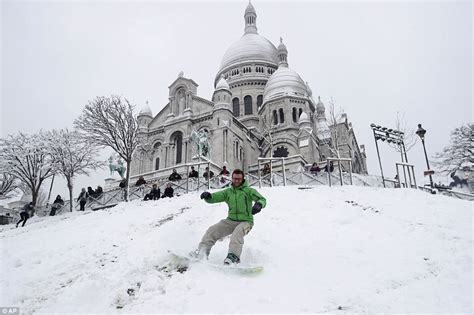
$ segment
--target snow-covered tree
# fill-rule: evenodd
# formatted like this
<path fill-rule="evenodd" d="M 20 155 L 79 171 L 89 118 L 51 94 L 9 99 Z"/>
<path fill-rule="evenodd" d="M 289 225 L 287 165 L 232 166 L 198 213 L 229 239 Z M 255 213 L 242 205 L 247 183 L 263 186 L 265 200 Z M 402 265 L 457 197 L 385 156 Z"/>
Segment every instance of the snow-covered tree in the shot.
<path fill-rule="evenodd" d="M 444 148 L 442 152 L 439 152 L 434 155 L 436 168 L 442 173 L 447 174 L 451 174 L 460 171 L 470 172 L 474 171 L 474 136 L 473 132 L 474 126 L 473 122 L 454 129 L 451 134 L 450 144 Z"/>
<path fill-rule="evenodd" d="M 29 135 L 22 133 L 14 134 L 0 139 L 0 159 L 8 170 L 9 174 L 16 178 L 24 185 L 27 190 L 31 191 L 33 205 L 36 205 L 40 188 L 44 180 L 48 178 L 54 174 L 52 163 L 52 156 L 48 146 L 48 139 L 43 131 L 37 134 Z"/>
<path fill-rule="evenodd" d="M 85 139 L 81 138 L 79 133 L 76 131 L 70 131 L 66 129 L 59 130 L 54 130 L 48 133 L 50 150 L 53 157 L 53 161 L 54 167 L 57 173 L 62 175 L 66 180 L 69 192 L 70 208 L 71 213 L 73 210 L 73 182 L 76 175 L 89 175 L 89 171 L 98 169 L 105 166 L 105 162 L 103 162 L 96 160 L 98 154 L 96 148 Z"/>
<path fill-rule="evenodd" d="M 15 195 L 15 192 L 19 191 L 21 188 L 20 181 L 15 177 L 6 171 L 3 171 L 0 175 L 0 199 L 3 199 L 8 198 Z"/>
<path fill-rule="evenodd" d="M 130 171 L 130 167 L 133 155 L 135 151 L 140 145 L 140 141 L 138 135 L 138 124 L 133 112 L 135 106 L 131 105 L 128 100 L 119 96 L 112 96 L 110 97 L 98 97 L 86 105 L 80 117 L 74 121 L 74 125 L 82 135 L 82 137 L 94 145 L 102 147 L 111 147 L 126 163 L 126 181 L 127 181 L 125 198 L 128 202 Z"/>

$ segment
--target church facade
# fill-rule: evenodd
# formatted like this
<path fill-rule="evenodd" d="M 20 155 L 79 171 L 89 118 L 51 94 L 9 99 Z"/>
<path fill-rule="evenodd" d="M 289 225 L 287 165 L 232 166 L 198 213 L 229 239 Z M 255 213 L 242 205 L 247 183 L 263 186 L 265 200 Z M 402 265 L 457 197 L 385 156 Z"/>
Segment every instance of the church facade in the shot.
<path fill-rule="evenodd" d="M 345 114 L 336 121 L 327 120 L 325 106 L 318 96 L 318 102 L 314 99 L 310 88 L 289 65 L 287 49 L 281 38 L 278 47 L 259 34 L 257 28 L 257 16 L 255 8 L 249 3 L 244 13 L 245 25 L 243 36 L 229 47 L 225 53 L 214 82 L 215 91 L 210 101 L 197 95 L 198 84 L 180 73 L 177 78 L 169 87 L 169 102 L 157 115 L 153 115 L 148 105 L 142 109 L 137 117 L 141 137 L 150 145 L 150 153 L 136 153 L 131 169 L 132 175 L 168 173 L 170 168 L 178 168 L 186 164 L 206 160 L 211 162 L 216 171 L 225 164 L 229 170 L 240 168 L 247 172 L 254 168 L 259 157 L 290 157 L 300 165 L 306 165 L 315 162 L 324 163 L 327 157 L 342 157 L 351 159 L 354 173 L 367 173 L 366 158 L 363 146 L 358 145 L 354 131 Z M 210 145 L 203 151 L 197 148 L 197 135 L 207 140 Z"/>

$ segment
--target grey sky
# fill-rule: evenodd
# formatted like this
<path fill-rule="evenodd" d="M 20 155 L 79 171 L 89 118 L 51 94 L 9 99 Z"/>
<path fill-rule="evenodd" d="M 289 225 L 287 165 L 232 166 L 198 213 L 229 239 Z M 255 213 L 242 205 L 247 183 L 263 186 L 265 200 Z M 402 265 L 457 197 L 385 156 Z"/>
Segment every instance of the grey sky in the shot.
<path fill-rule="evenodd" d="M 154 115 L 168 102 L 168 85 L 175 80 L 180 70 L 199 84 L 198 95 L 210 100 L 213 90 L 213 82 L 223 56 L 228 47 L 243 35 L 244 25 L 243 15 L 248 1 L 226 2 L 44 2 L 2 1 L 1 6 L 1 136 L 20 131 L 35 132 L 40 129 L 69 128 L 88 100 L 100 95 L 122 94 L 137 106 L 137 113 L 148 99 Z M 380 174 L 370 126 L 371 121 L 393 128 L 397 110 L 405 113 L 409 124 L 414 127 L 421 122 L 427 131 L 427 148 L 430 156 L 448 144 L 450 131 L 461 124 L 472 121 L 472 20 L 473 8 L 471 2 L 272 2 L 252 1 L 258 15 L 257 24 L 259 33 L 277 46 L 281 35 L 288 49 L 289 66 L 310 84 L 315 96 L 319 95 L 327 107 L 331 97 L 345 110 L 354 126 L 359 144 L 367 144 L 369 173 Z M 418 178 L 425 168 L 422 146 L 418 144 L 408 153 L 409 161 L 415 163 Z M 395 172 L 394 163 L 397 156 L 391 148 L 381 145 L 385 172 L 392 177 Z M 89 179 L 80 179 L 75 187 L 103 185 L 104 171 Z M 62 194 L 67 189 L 57 187 Z"/>

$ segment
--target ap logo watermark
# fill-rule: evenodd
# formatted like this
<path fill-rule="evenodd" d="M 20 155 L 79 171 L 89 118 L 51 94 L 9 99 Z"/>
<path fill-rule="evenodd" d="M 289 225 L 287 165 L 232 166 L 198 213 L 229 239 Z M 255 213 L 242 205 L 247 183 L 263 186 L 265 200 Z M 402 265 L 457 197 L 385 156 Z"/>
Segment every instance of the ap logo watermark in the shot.
<path fill-rule="evenodd" d="M 19 309 L 18 307 L 0 307 L 0 315 L 7 314 L 20 314 Z"/>

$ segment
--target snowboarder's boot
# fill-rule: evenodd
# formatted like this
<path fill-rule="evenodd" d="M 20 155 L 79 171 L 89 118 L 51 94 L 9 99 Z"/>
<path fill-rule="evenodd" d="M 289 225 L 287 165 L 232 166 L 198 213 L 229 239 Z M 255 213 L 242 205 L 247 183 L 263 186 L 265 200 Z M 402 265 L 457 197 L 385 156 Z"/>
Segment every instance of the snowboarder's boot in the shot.
<path fill-rule="evenodd" d="M 196 259 L 201 260 L 205 258 L 208 259 L 209 253 L 210 253 L 210 249 L 202 246 L 197 249 L 198 250 L 193 251 L 189 254 L 190 256 L 191 257 Z"/>
<path fill-rule="evenodd" d="M 224 265 L 227 265 L 236 264 L 240 263 L 240 259 L 236 255 L 232 253 L 228 253 L 228 254 L 224 261 Z"/>

